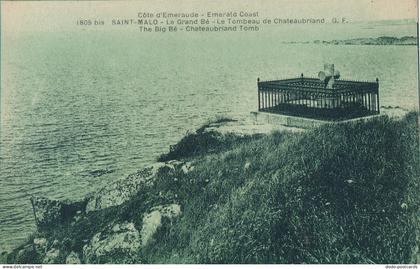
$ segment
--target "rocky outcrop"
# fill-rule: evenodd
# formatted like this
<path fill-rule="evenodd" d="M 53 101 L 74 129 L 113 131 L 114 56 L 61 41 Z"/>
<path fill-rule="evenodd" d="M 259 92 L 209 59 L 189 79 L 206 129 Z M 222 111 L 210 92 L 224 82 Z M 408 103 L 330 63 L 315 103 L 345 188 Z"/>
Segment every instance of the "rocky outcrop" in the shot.
<path fill-rule="evenodd" d="M 186 159 L 195 160 L 194 164 L 176 161 L 158 164 L 134 174 L 109 186 L 90 196 L 88 213 L 81 208 L 73 214 L 77 207 L 72 206 L 69 215 L 66 203 L 41 198 L 33 201 L 37 222 L 51 225 L 51 229 L 38 231 L 6 257 L 8 263 L 169 263 L 355 263 L 408 263 L 416 260 L 415 238 L 406 236 L 415 234 L 418 190 L 414 188 L 418 178 L 418 113 L 412 113 L 400 121 L 381 117 L 364 122 L 325 125 L 297 136 L 289 132 L 275 133 L 265 138 L 252 137 L 247 140 L 226 140 L 216 145 L 216 149 L 205 140 L 199 140 L 204 149 L 195 156 L 187 155 Z M 352 229 L 343 229 L 344 225 L 350 225 Z M 308 253 L 306 249 L 314 249 L 315 253 Z M 351 166 L 338 167 L 349 162 Z"/>
<path fill-rule="evenodd" d="M 132 222 L 124 222 L 122 223 L 118 223 L 111 226 L 99 233 L 95 234 L 88 244 L 83 247 L 83 255 L 85 263 L 134 263 L 141 247 L 141 240 L 140 235 Z"/>
<path fill-rule="evenodd" d="M 37 256 L 42 259 L 42 263 L 45 264 L 54 264 L 61 263 L 62 258 L 62 254 L 60 250 L 60 242 L 57 240 L 53 240 L 52 242 L 48 242 L 45 238 L 45 241 L 43 237 L 37 240 L 34 239 L 34 246 L 36 241 L 39 247 L 40 245 L 40 250 L 47 250 L 45 254 L 45 252 L 37 252 Z"/>
<path fill-rule="evenodd" d="M 187 174 L 193 171 L 194 170 L 194 166 L 189 162 L 188 162 L 184 164 L 183 164 L 181 168 L 181 169 L 185 175 L 186 174 Z"/>
<path fill-rule="evenodd" d="M 142 228 L 140 232 L 136 229 L 134 223 L 130 222 L 115 223 L 109 226 L 102 231 L 94 235 L 90 241 L 83 247 L 83 255 L 84 263 L 129 263 L 138 262 L 142 258 L 138 256 L 141 249 L 143 247 L 150 243 L 158 228 L 162 226 L 162 220 L 165 218 L 172 222 L 174 218 L 180 215 L 181 209 L 179 205 L 175 204 L 170 204 L 168 205 L 162 205 L 151 208 L 150 213 L 144 214 Z M 67 257 L 66 264 L 68 260 L 77 261 L 77 259 Z"/>
<path fill-rule="evenodd" d="M 34 248 L 38 256 L 42 256 L 45 255 L 48 249 L 48 243 L 46 238 L 34 238 L 33 243 Z"/>
<path fill-rule="evenodd" d="M 84 201 L 72 201 L 66 200 L 64 201 L 51 199 L 44 197 L 31 197 L 31 201 L 34 213 L 36 224 L 39 229 L 42 229 L 60 224 L 79 216 L 80 214 L 103 209 L 114 206 L 120 205 L 136 195 L 142 186 L 151 186 L 159 175 L 163 174 L 168 175 L 180 172 L 186 174 L 194 170 L 194 166 L 189 162 L 182 162 L 174 160 L 164 163 L 158 163 L 132 174 L 125 178 L 112 183 L 106 186 L 99 191 L 89 195 Z"/>
<path fill-rule="evenodd" d="M 56 224 L 56 223 L 61 221 L 61 205 L 60 201 L 56 200 L 51 200 L 47 198 L 41 197 L 31 197 L 31 201 L 34 213 L 35 219 L 37 227 L 44 227 Z"/>
<path fill-rule="evenodd" d="M 43 197 L 35 197 L 34 195 L 31 199 L 35 220 L 37 226 L 40 230 L 55 226 L 63 223 L 73 218 L 77 213 L 81 211 L 85 211 L 86 201 L 71 201 L 67 200 L 63 201 L 50 199 Z"/>
<path fill-rule="evenodd" d="M 56 248 L 52 248 L 46 253 L 42 261 L 43 264 L 55 264 L 59 263 L 60 254 L 60 250 Z"/>
<path fill-rule="evenodd" d="M 171 205 L 159 206 L 152 208 L 150 213 L 144 215 L 143 220 L 143 224 L 141 232 L 142 246 L 146 246 L 150 242 L 157 230 L 162 224 L 162 219 L 167 218 L 172 221 L 176 217 L 181 214 L 181 209 L 180 205 L 174 204 L 169 204 Z"/>
<path fill-rule="evenodd" d="M 47 264 L 64 263 L 69 264 L 92 263 L 129 263 L 138 262 L 142 260 L 139 254 L 142 248 L 146 246 L 152 241 L 160 227 L 173 221 L 181 212 L 181 206 L 175 202 L 177 200 L 162 196 L 160 192 L 148 200 L 144 201 L 145 207 L 138 212 L 133 212 L 131 221 L 119 217 L 113 218 L 103 212 L 113 212 L 102 209 L 119 206 L 138 195 L 140 190 L 151 187 L 160 189 L 162 184 L 174 182 L 193 171 L 195 167 L 192 163 L 173 160 L 163 163 L 157 163 L 108 185 L 97 192 L 89 195 L 83 201 L 65 201 L 50 199 L 43 197 L 30 197 L 38 230 L 31 239 L 12 254 L 4 254 L 5 258 L 20 263 L 40 263 Z M 81 227 L 90 231 L 75 240 L 61 231 L 62 227 L 68 228 L 68 233 L 74 235 L 76 227 Z M 100 226 L 94 218 L 101 217 Z M 134 223 L 139 226 L 138 230 Z"/>
<path fill-rule="evenodd" d="M 172 161 L 164 163 L 156 163 L 151 166 L 141 170 L 136 173 L 132 174 L 125 178 L 108 185 L 96 193 L 90 196 L 86 208 L 86 212 L 104 209 L 113 206 L 121 205 L 123 203 L 129 200 L 138 193 L 141 188 L 147 186 L 151 186 L 159 175 L 165 174 L 166 175 L 177 172 L 181 169 L 186 173 L 192 171 L 193 167 L 190 163 L 188 163 L 177 161 Z"/>

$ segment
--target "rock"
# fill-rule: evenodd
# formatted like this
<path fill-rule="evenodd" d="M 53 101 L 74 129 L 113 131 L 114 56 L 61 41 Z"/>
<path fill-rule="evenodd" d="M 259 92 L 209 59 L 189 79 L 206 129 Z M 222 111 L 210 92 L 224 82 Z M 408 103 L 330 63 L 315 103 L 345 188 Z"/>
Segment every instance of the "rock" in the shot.
<path fill-rule="evenodd" d="M 43 264 L 55 264 L 59 263 L 59 259 L 60 253 L 59 249 L 53 248 L 46 253 L 42 261 Z"/>
<path fill-rule="evenodd" d="M 45 255 L 47 251 L 47 240 L 44 238 L 34 238 L 33 242 L 34 248 L 37 254 L 41 256 Z"/>
<path fill-rule="evenodd" d="M 244 170 L 246 171 L 249 170 L 249 169 L 251 165 L 251 163 L 247 161 L 244 166 Z"/>
<path fill-rule="evenodd" d="M 151 166 L 141 170 L 125 178 L 108 185 L 96 193 L 91 195 L 87 202 L 86 212 L 89 212 L 119 205 L 127 201 L 138 193 L 142 186 L 149 186 L 153 184 L 158 175 L 172 173 L 176 173 L 185 162 L 175 161 L 177 160 L 164 163 L 157 163 Z"/>
<path fill-rule="evenodd" d="M 190 172 L 194 170 L 194 166 L 189 162 L 186 162 L 181 168 L 184 173 L 184 174 L 188 174 Z"/>
<path fill-rule="evenodd" d="M 172 168 L 172 170 L 177 170 L 185 164 L 186 163 L 178 160 L 171 160 L 165 163 L 167 166 L 171 166 Z"/>
<path fill-rule="evenodd" d="M 63 201 L 49 199 L 44 197 L 34 197 L 36 196 L 30 198 L 32 205 L 36 224 L 39 229 L 43 229 L 53 227 L 57 225 L 65 222 L 71 220 L 77 211 L 85 211 L 86 204 L 86 200 L 80 201 L 71 201 L 67 200 Z"/>
<path fill-rule="evenodd" d="M 57 200 L 51 200 L 47 198 L 43 197 L 31 197 L 31 201 L 35 217 L 35 220 L 37 227 L 42 228 L 55 225 L 61 221 L 61 211 L 62 207 L 60 202 Z"/>
<path fill-rule="evenodd" d="M 161 224 L 161 220 L 162 216 L 160 212 L 158 211 L 154 211 L 144 216 L 143 220 L 143 224 L 141 232 L 142 246 L 144 246 L 148 244 L 150 240 L 153 236 L 158 228 Z"/>
<path fill-rule="evenodd" d="M 83 217 L 82 212 L 81 210 L 78 210 L 73 218 L 73 220 L 72 224 L 74 224 L 79 221 Z"/>
<path fill-rule="evenodd" d="M 67 263 L 65 264 L 81 264 L 81 260 L 79 258 L 78 254 L 72 251 L 66 258 L 65 262 Z"/>
<path fill-rule="evenodd" d="M 88 244 L 83 247 L 83 255 L 85 263 L 132 263 L 136 262 L 136 258 L 141 247 L 141 242 L 140 235 L 133 223 L 125 222 L 121 223 L 118 223 L 103 230 L 102 232 L 95 234 Z"/>
<path fill-rule="evenodd" d="M 140 234 L 142 241 L 141 239 L 142 246 L 146 246 L 150 242 L 157 230 L 161 225 L 163 216 L 171 220 L 179 215 L 181 211 L 180 205 L 174 204 L 164 206 L 159 206 L 152 208 L 150 213 L 144 215 L 143 220 L 143 224 L 142 229 Z"/>

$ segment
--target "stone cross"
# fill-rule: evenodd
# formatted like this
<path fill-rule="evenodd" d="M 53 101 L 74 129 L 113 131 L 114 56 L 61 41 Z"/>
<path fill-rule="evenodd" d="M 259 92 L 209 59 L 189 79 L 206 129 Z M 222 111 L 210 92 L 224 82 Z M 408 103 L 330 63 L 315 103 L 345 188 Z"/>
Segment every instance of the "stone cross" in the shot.
<path fill-rule="evenodd" d="M 318 74 L 319 79 L 323 82 L 324 82 L 325 88 L 329 89 L 333 89 L 333 86 L 335 82 L 335 79 L 338 79 L 340 76 L 340 74 L 338 70 L 334 70 L 334 64 L 324 64 L 324 71 L 320 71 Z"/>

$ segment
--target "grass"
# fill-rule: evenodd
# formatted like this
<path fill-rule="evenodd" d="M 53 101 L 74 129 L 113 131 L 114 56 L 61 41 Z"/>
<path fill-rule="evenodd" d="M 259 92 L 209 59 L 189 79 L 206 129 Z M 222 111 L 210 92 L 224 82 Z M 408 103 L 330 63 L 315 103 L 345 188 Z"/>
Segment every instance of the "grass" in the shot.
<path fill-rule="evenodd" d="M 194 172 L 188 176 L 195 183 L 182 185 L 193 194 L 182 198 L 184 214 L 180 220 L 165 233 L 151 251 L 150 262 L 174 262 L 219 263 L 409 263 L 412 256 L 412 250 L 417 245 L 418 222 L 415 218 L 419 208 L 419 166 L 418 117 L 416 113 L 409 113 L 405 119 L 397 121 L 384 117 L 364 123 L 353 123 L 325 126 L 303 134 L 293 134 L 275 133 L 262 139 L 247 141 L 227 151 L 200 159 Z"/>
<path fill-rule="evenodd" d="M 262 137 L 258 135 L 248 136 L 238 136 L 234 134 L 221 134 L 215 131 L 207 131 L 206 129 L 212 125 L 222 123 L 234 121 L 234 120 L 227 117 L 217 117 L 216 119 L 210 120 L 197 129 L 195 132 L 189 132 L 176 144 L 171 146 L 169 152 L 158 157 L 158 161 L 166 161 L 178 159 L 183 159 L 201 156 L 206 154 L 215 153 L 228 150 L 243 142 L 252 140 Z"/>
<path fill-rule="evenodd" d="M 419 230 L 419 181 L 420 177 L 418 113 L 411 112 L 403 120 L 393 120 L 387 117 L 374 118 L 365 123 L 360 122 L 326 125 L 304 133 L 294 133 L 276 132 L 263 137 L 216 136 L 203 131 L 188 135 L 182 139 L 174 151 L 163 158 L 193 160 L 195 168 L 189 173 L 173 172 L 159 174 L 153 186 L 142 189 L 135 198 L 120 206 L 89 214 L 75 224 L 57 228 L 45 235 L 51 240 L 58 238 L 60 242 L 70 241 L 63 250 L 81 252 L 84 242 L 110 222 L 120 220 L 132 221 L 141 230 L 143 214 L 153 206 L 168 203 L 179 203 L 183 212 L 175 222 L 167 222 L 158 230 L 153 242 L 141 250 L 135 262 L 144 263 L 413 263 L 413 250 L 417 244 L 416 240 Z"/>

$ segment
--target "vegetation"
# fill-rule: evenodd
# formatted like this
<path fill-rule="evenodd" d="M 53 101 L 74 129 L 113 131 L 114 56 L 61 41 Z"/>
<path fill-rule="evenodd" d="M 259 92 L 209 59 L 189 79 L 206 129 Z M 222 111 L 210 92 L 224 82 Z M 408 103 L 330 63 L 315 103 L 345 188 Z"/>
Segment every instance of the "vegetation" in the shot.
<path fill-rule="evenodd" d="M 144 211 L 152 204 L 170 202 L 181 204 L 182 214 L 174 221 L 161 226 L 154 237 L 154 241 L 144 247 L 133 262 L 144 263 L 408 263 L 413 262 L 413 252 L 417 244 L 416 240 L 419 230 L 419 181 L 420 177 L 418 113 L 411 112 L 403 120 L 394 120 L 384 116 L 367 121 L 326 125 L 304 133 L 276 132 L 263 137 L 227 138 L 222 136 L 220 141 L 202 131 L 182 139 L 174 156 L 194 160 L 194 168 L 190 173 L 162 174 L 156 180 L 154 185 L 141 190 L 135 198 L 120 206 L 89 214 L 84 220 L 46 236 L 58 238 L 61 243 L 70 237 L 67 248 L 80 253 L 84 242 L 92 237 L 94 231 L 115 220 L 131 220 L 139 229 Z M 192 141 L 199 144 L 200 150 L 188 150 Z M 229 145 L 229 147 L 219 146 L 209 152 L 211 145 Z"/>
<path fill-rule="evenodd" d="M 158 157 L 158 161 L 167 161 L 171 160 L 189 158 L 205 155 L 206 154 L 219 152 L 228 150 L 243 142 L 253 140 L 261 137 L 261 135 L 247 136 L 240 136 L 233 134 L 221 134 L 216 131 L 206 130 L 213 125 L 226 122 L 235 121 L 225 117 L 219 117 L 204 124 L 194 132 L 189 132 L 176 144 L 171 146 L 169 152 Z"/>
<path fill-rule="evenodd" d="M 181 262 L 220 263 L 409 263 L 414 248 L 419 227 L 418 217 L 419 203 L 419 160 L 418 117 L 417 113 L 410 113 L 401 122 L 384 117 L 364 123 L 350 123 L 325 126 L 300 135 L 276 133 L 259 140 L 247 142 L 225 153 L 206 157 L 199 161 L 196 169 L 189 177 L 196 180 L 210 179 L 208 185 L 192 184 L 190 195 L 183 198 L 184 216 L 165 233 L 151 252 L 150 262 L 171 262 L 177 259 Z"/>

